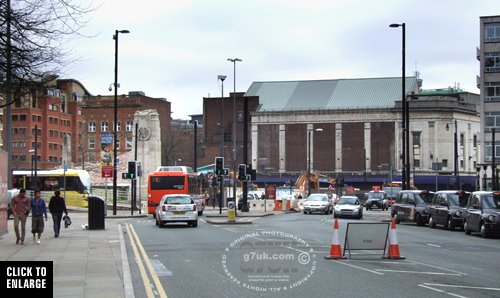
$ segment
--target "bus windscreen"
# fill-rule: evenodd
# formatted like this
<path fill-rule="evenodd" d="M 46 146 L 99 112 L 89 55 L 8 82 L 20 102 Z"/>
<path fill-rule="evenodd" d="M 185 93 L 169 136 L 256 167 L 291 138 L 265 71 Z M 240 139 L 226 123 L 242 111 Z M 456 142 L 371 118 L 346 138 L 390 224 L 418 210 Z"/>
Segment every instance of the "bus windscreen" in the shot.
<path fill-rule="evenodd" d="M 184 188 L 185 180 L 185 176 L 152 176 L 154 177 L 150 177 L 150 189 L 153 190 L 183 190 Z"/>

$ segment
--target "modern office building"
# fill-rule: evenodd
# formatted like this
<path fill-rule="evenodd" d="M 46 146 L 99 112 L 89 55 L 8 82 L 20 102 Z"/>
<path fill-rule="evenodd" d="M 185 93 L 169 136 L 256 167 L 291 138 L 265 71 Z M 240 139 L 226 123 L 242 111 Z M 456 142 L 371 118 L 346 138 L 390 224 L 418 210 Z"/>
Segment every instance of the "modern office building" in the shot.
<path fill-rule="evenodd" d="M 480 48 L 477 49 L 477 58 L 480 62 L 480 74 L 478 77 L 478 86 L 480 89 L 481 98 L 480 102 L 481 128 L 481 163 L 478 172 L 480 172 L 482 189 L 498 189 L 498 169 L 497 164 L 500 158 L 500 16 L 484 16 L 480 18 Z M 492 185 L 492 176 L 495 177 L 495 186 Z M 495 158 L 491 159 L 495 148 Z M 494 137 L 494 146 L 492 145 Z"/>

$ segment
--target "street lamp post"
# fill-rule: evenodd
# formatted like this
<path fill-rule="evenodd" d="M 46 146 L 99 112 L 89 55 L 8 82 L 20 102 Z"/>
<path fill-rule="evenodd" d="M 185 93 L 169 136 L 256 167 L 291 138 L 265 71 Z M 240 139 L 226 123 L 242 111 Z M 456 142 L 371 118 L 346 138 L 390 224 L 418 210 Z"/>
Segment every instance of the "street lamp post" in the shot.
<path fill-rule="evenodd" d="M 311 194 L 311 178 L 310 180 L 311 174 L 311 137 L 313 133 L 313 130 L 308 130 L 308 143 L 307 141 L 308 147 L 308 163 L 307 168 L 308 166 L 307 173 L 308 191 L 308 196 L 312 195 Z M 318 132 L 320 132 L 324 130 L 322 128 L 318 128 L 314 130 Z"/>
<path fill-rule="evenodd" d="M 117 211 L 117 146 L 118 142 L 117 137 L 118 108 L 117 92 L 118 86 L 118 39 L 119 33 L 125 34 L 130 32 L 127 30 L 115 30 L 115 34 L 112 36 L 115 41 L 115 57 L 114 80 L 114 114 L 113 147 L 113 215 L 116 215 Z"/>
<path fill-rule="evenodd" d="M 223 91 L 223 83 L 227 76 L 223 75 L 218 75 L 218 80 L 221 80 L 221 93 L 220 112 L 220 116 L 221 134 L 220 155 L 223 159 L 224 157 L 224 145 L 225 141 L 224 130 L 224 114 L 223 101 L 224 103 L 223 96 L 224 92 Z M 219 204 L 219 209 L 221 215 L 222 212 L 223 195 L 224 181 L 224 176 L 222 175 L 220 182 Z"/>
<path fill-rule="evenodd" d="M 233 59 L 229 58 L 226 60 L 233 63 L 233 101 L 233 128 L 232 126 L 233 131 L 232 135 L 233 143 L 233 160 L 232 164 L 233 172 L 233 198 L 236 203 L 236 164 L 237 154 L 236 147 L 237 149 L 236 128 L 237 117 L 236 112 L 236 62 L 241 62 L 243 59 L 235 58 Z M 246 203 L 246 198 L 243 198 L 242 210 L 240 211 L 244 212 L 248 211 L 248 207 Z"/>
<path fill-rule="evenodd" d="M 403 162 L 402 167 L 402 189 L 409 189 L 410 179 L 410 172 L 409 149 L 409 106 L 406 99 L 405 84 L 405 23 L 399 24 L 395 23 L 388 26 L 392 28 L 402 27 L 402 123 L 403 138 L 402 147 Z"/>

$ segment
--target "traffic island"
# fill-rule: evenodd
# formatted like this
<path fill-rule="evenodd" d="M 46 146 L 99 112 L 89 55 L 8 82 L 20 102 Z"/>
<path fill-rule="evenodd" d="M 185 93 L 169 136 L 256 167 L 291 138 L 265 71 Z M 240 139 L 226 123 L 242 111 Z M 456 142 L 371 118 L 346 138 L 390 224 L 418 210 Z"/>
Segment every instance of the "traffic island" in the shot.
<path fill-rule="evenodd" d="M 237 225 L 248 224 L 252 224 L 252 221 L 242 221 L 234 220 L 236 221 L 222 220 L 206 220 L 206 223 L 217 225 Z"/>

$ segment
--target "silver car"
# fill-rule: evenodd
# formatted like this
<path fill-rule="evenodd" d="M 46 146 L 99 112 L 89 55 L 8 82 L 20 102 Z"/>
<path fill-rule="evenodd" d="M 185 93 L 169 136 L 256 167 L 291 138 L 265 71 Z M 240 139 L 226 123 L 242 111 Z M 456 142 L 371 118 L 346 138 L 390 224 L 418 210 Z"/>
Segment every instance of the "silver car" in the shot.
<path fill-rule="evenodd" d="M 339 203 L 335 206 L 334 211 L 334 218 L 341 217 L 349 217 L 354 218 L 361 219 L 363 215 L 363 207 L 359 200 L 356 196 L 342 196 L 339 201 Z"/>
<path fill-rule="evenodd" d="M 189 225 L 193 227 L 197 227 L 198 223 L 198 212 L 196 204 L 194 200 L 191 196 L 187 195 L 177 194 L 179 195 L 164 195 L 161 200 L 155 212 L 156 216 L 156 225 L 160 227 L 167 223 L 176 222 L 185 222 Z"/>
<path fill-rule="evenodd" d="M 316 193 L 318 194 L 311 194 L 303 203 L 303 213 L 305 214 L 315 212 L 320 212 L 326 214 L 332 214 L 333 212 L 333 205 L 332 201 L 328 196 L 327 194 L 322 194 Z"/>

